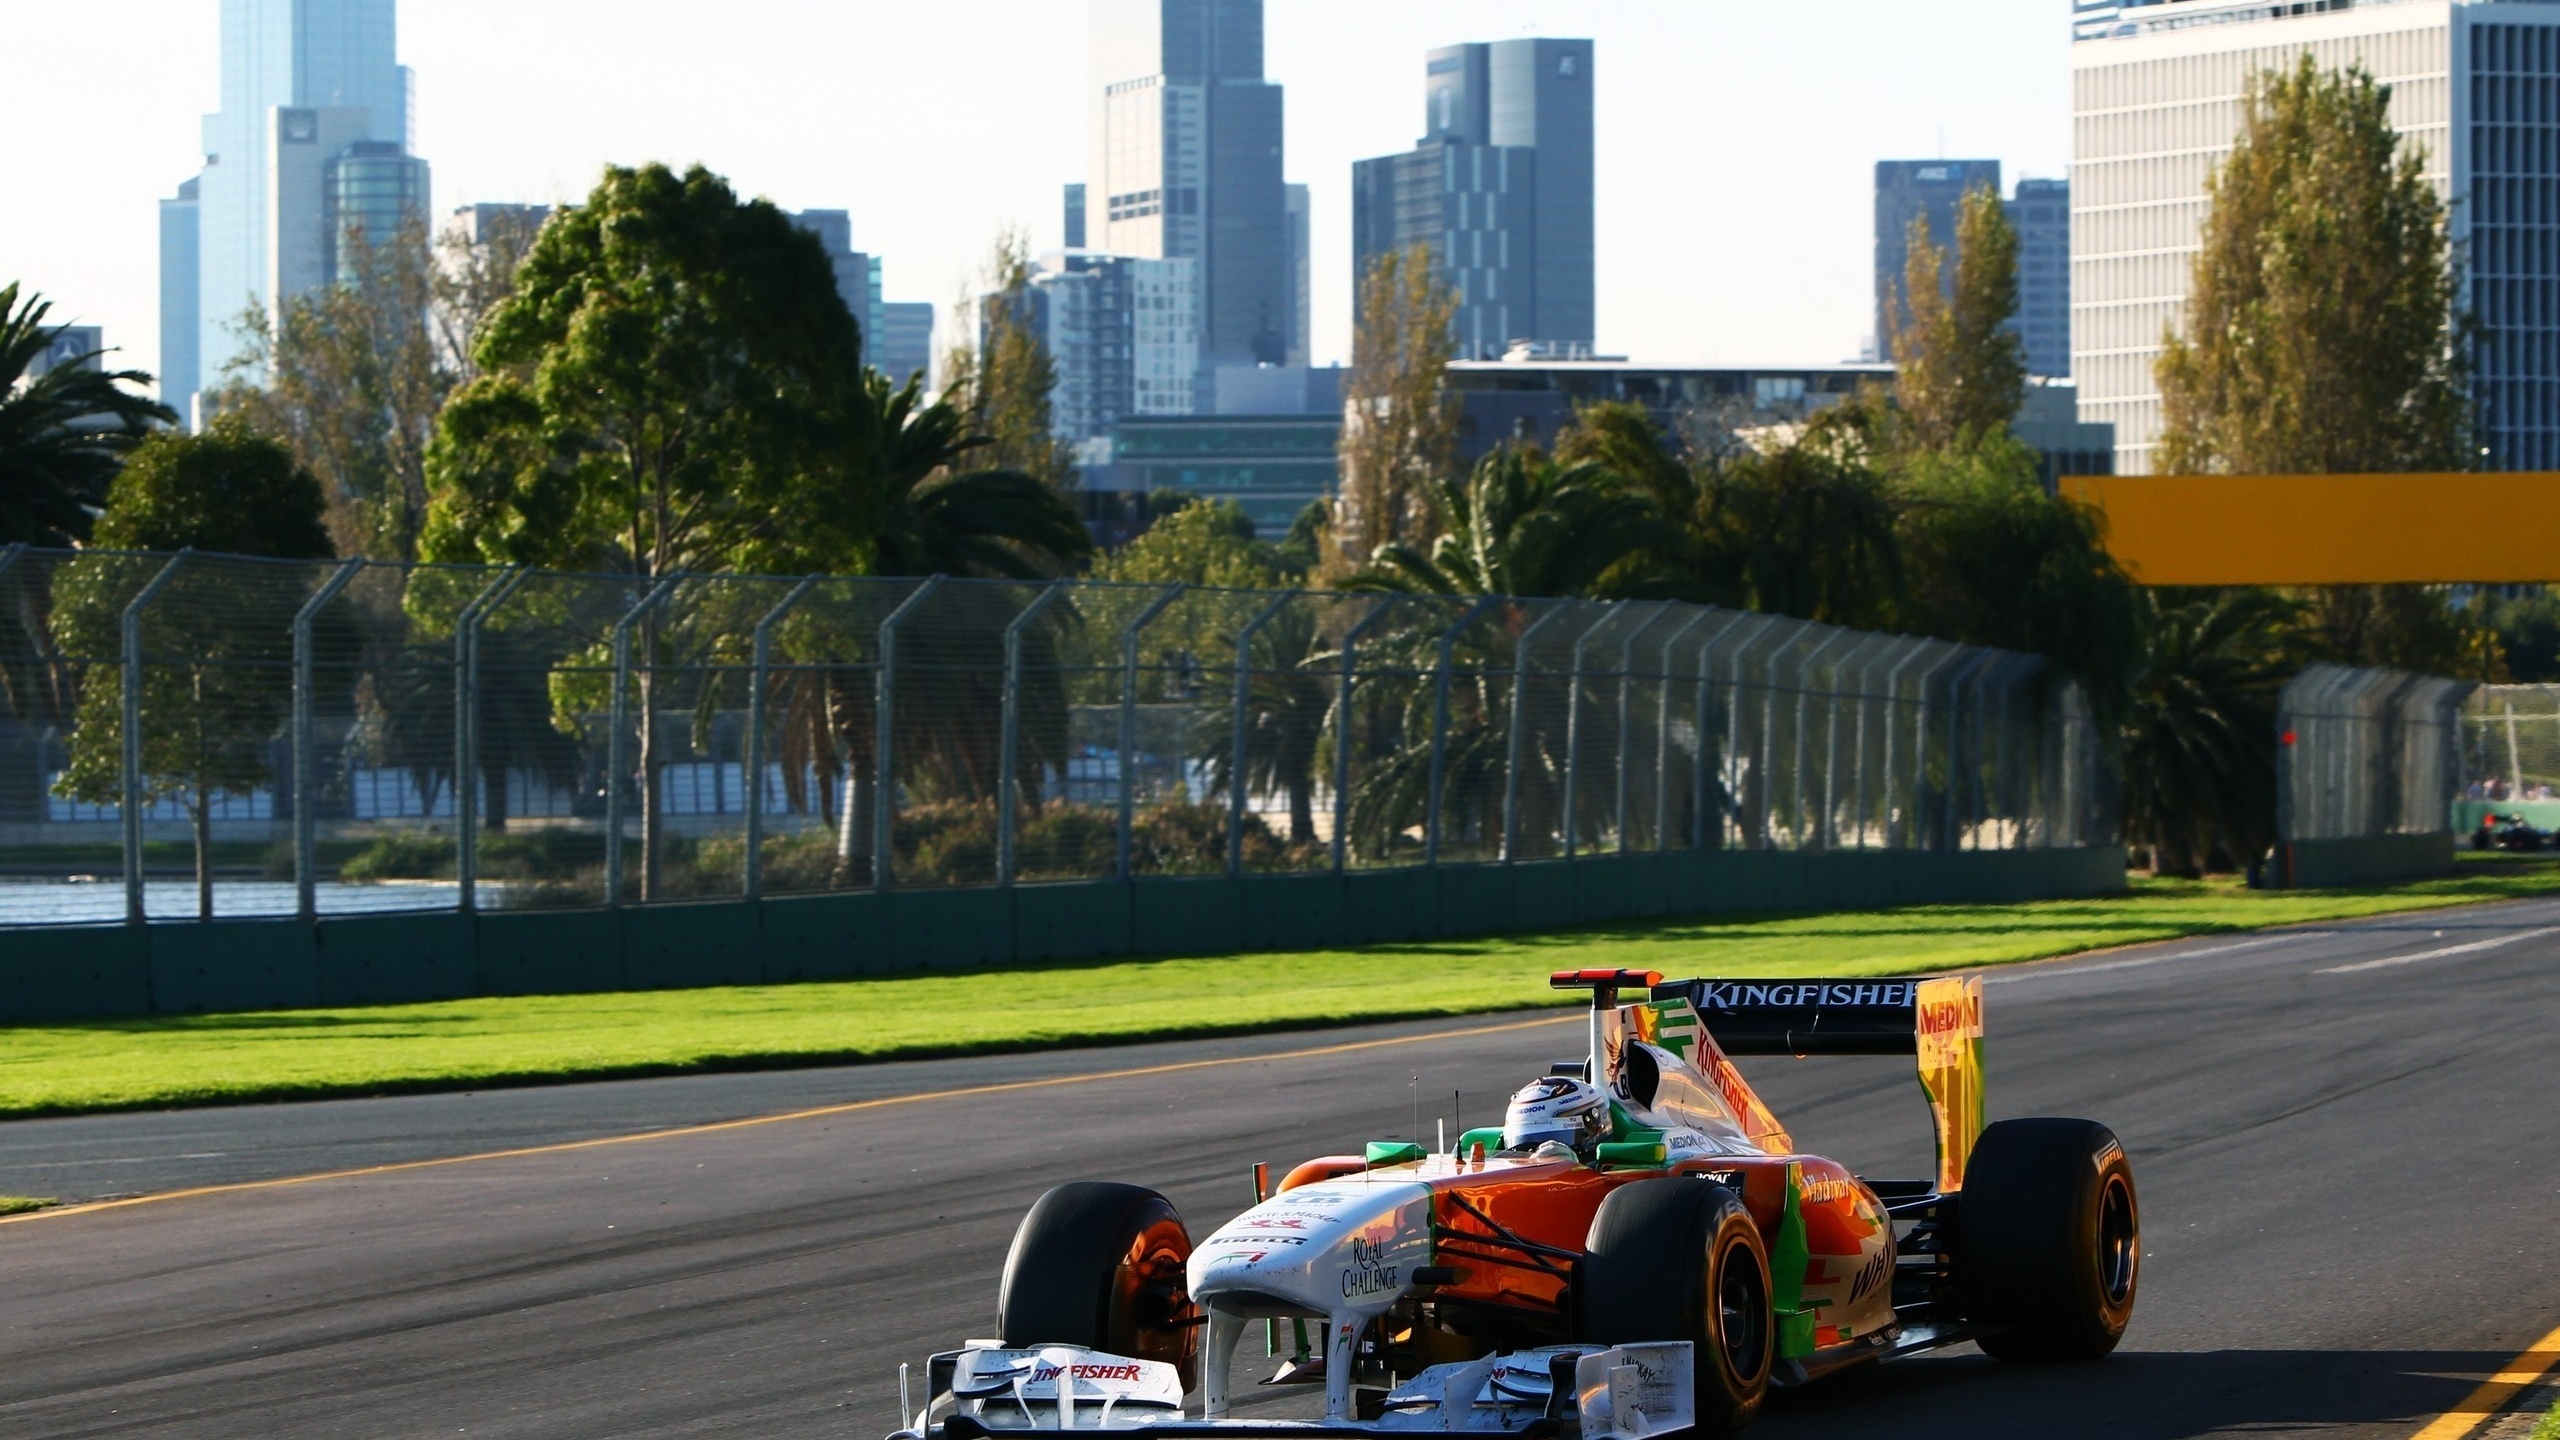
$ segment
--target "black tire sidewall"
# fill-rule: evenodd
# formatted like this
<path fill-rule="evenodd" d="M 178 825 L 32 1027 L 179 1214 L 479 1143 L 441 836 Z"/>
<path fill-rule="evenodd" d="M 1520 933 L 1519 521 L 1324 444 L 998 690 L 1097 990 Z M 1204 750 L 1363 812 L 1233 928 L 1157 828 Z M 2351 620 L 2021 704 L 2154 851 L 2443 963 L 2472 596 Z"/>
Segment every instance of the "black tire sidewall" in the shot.
<path fill-rule="evenodd" d="M 1676 1177 L 1635 1181 L 1613 1190 L 1595 1214 L 1574 1283 L 1574 1330 L 1584 1342 L 1610 1344 L 1688 1340 L 1693 1344 L 1699 1436 L 1729 1437 L 1749 1423 L 1765 1398 L 1774 1364 L 1774 1321 L 1767 1308 L 1770 1280 L 1765 1241 L 1737 1195 L 1707 1180 Z M 1731 1265 L 1753 1266 L 1758 1301 L 1755 1374 L 1740 1374 L 1727 1353 L 1719 1300 Z"/>
<path fill-rule="evenodd" d="M 1138 1317 L 1120 1312 L 1120 1269 L 1143 1233 L 1169 1225 L 1180 1237 L 1180 1253 L 1187 1258 L 1191 1243 L 1172 1204 L 1151 1189 L 1113 1182 L 1081 1181 L 1056 1186 L 1037 1199 L 1018 1228 L 1006 1260 L 999 1289 L 997 1335 L 1007 1345 L 1069 1344 L 1105 1353 L 1164 1359 L 1178 1366 L 1186 1389 L 1196 1382 L 1196 1328 L 1183 1329 L 1171 1355 L 1146 1356 L 1137 1338 Z"/>
<path fill-rule="evenodd" d="M 2087 1120 L 2038 1118 L 2000 1122 L 1985 1129 L 1972 1154 L 1958 1208 L 1958 1278 L 1966 1298 L 1967 1318 L 1996 1329 L 1979 1340 L 1980 1348 L 2001 1359 L 2091 1361 L 2115 1349 L 2130 1319 L 2139 1286 L 2139 1205 L 2122 1144 L 2107 1127 Z M 2109 1295 L 2101 1257 L 2102 1215 L 2109 1192 L 2119 1186 L 2134 1225 L 2127 1283 L 2121 1299 Z"/>

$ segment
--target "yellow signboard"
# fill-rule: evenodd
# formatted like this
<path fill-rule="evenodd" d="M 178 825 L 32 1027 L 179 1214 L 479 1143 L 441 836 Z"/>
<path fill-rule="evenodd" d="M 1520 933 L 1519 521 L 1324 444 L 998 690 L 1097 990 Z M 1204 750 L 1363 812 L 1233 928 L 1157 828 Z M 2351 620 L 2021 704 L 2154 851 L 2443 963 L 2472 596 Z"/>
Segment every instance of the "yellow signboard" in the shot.
<path fill-rule="evenodd" d="M 2522 583 L 2560 581 L 2560 472 L 2517 473 L 2064 477 L 2063 492 L 2099 508 L 2106 516 L 2108 549 L 2137 581 L 2151 585 L 2306 585 L 2396 583 Z"/>

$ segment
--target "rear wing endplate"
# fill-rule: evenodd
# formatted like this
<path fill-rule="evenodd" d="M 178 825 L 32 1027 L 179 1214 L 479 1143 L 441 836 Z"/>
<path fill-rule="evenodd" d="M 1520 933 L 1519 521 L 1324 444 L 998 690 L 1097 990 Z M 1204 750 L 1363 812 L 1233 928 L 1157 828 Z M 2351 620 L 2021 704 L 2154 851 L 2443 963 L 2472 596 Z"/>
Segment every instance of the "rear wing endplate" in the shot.
<path fill-rule="evenodd" d="M 1650 991 L 1655 1000 L 1685 999 L 1719 1049 L 1730 1056 L 1913 1055 L 1936 1129 L 1939 1190 L 1959 1190 L 1970 1151 L 1984 1124 L 1982 979 L 1977 975 L 1863 980 L 1685 980 L 1657 984 Z"/>

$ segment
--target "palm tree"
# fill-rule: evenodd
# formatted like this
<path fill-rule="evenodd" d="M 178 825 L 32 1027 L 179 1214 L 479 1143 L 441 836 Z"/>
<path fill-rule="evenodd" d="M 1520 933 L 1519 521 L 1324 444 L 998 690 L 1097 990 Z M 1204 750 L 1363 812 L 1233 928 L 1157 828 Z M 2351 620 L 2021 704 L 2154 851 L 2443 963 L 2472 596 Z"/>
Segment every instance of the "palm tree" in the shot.
<path fill-rule="evenodd" d="M 1440 595 L 1590 596 L 1622 587 L 1630 566 L 1658 536 L 1662 515 L 1651 499 L 1599 464 L 1562 464 L 1529 451 L 1507 447 L 1483 459 L 1467 477 L 1432 481 L 1434 508 L 1447 528 L 1427 551 L 1398 541 L 1379 547 L 1368 567 L 1353 577 L 1344 588 Z"/>
<path fill-rule="evenodd" d="M 918 378 L 897 387 L 876 372 L 866 372 L 849 399 L 841 461 L 830 483 L 808 487 L 806 513 L 790 526 L 782 562 L 796 569 L 853 569 L 876 576 L 930 576 L 1033 582 L 1071 573 L 1092 551 L 1081 519 L 1056 489 L 1019 470 L 960 468 L 989 438 L 969 433 L 966 414 L 945 401 L 925 402 Z M 935 601 L 932 663 L 900 668 L 906 703 L 895 742 L 901 769 L 947 797 L 992 797 L 1000 766 L 1002 637 L 1020 602 L 1017 592 L 960 588 Z M 801 662 L 824 665 L 817 685 L 779 678 L 785 772 L 845 776 L 838 819 L 837 884 L 848 883 L 867 857 L 875 759 L 873 671 L 842 660 L 865 641 L 860 623 L 838 635 L 813 619 L 803 638 L 837 662 L 804 652 Z M 1064 605 L 1051 607 L 1026 638 L 1019 769 L 1029 776 L 1066 757 L 1066 693 L 1054 655 L 1074 612 Z"/>
<path fill-rule="evenodd" d="M 86 539 L 125 455 L 157 426 L 175 422 L 175 413 L 130 389 L 152 383 L 148 373 L 92 369 L 105 351 L 62 358 L 41 376 L 32 373 L 63 332 L 44 323 L 51 304 L 12 283 L 0 288 L 0 542 L 65 547 Z"/>
<path fill-rule="evenodd" d="M 2275 717 L 2281 688 L 2296 666 L 2286 637 L 2300 607 L 2276 593 L 2252 588 L 2164 607 L 2157 591 L 2138 591 L 2142 639 L 2122 729 L 2125 820 L 2131 839 L 2150 846 L 2155 874 L 2195 877 L 2218 851 L 2245 864 L 2253 880 L 2275 833 Z"/>
<path fill-rule="evenodd" d="M 1321 672 L 1327 649 L 1317 605 L 1301 600 L 1282 609 L 1252 637 L 1252 670 L 1247 682 L 1243 780 L 1248 793 L 1285 793 L 1289 807 L 1288 844 L 1293 848 L 1315 844 L 1314 793 L 1319 753 L 1333 698 Z M 1223 706 L 1204 706 L 1194 722 L 1193 750 L 1207 759 L 1211 789 L 1224 790 L 1234 783 L 1234 746 L 1231 715 Z"/>

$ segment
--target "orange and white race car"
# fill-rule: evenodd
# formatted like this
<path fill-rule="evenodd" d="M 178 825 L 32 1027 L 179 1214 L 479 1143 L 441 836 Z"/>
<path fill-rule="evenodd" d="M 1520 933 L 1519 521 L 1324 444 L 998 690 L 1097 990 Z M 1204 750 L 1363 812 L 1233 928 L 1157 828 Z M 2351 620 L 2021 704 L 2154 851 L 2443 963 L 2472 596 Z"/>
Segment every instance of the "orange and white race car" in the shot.
<path fill-rule="evenodd" d="M 913 1410 L 901 1367 L 902 1440 L 967 1440 L 1012 1430 L 1112 1430 L 1157 1434 L 1339 1435 L 1458 1430 L 1633 1440 L 1680 1431 L 1727 1436 L 1749 1423 L 1770 1388 L 1970 1340 L 2001 1359 L 2094 1359 L 2116 1347 L 2134 1304 L 2141 1242 L 2135 1185 L 2123 1148 L 2106 1126 L 2080 1119 L 2021 1119 L 1983 1126 L 1981 979 L 1681 981 L 1614 970 L 1558 973 L 1552 983 L 1591 992 L 1588 1052 L 1521 1087 L 1500 1126 L 1468 1131 L 1439 1153 L 1392 1141 L 1298 1165 L 1256 1205 L 1195 1245 L 1170 1203 L 1140 1186 L 1084 1181 L 1049 1190 L 1022 1221 L 1003 1271 L 995 1337 L 930 1359 L 926 1404 Z M 1936 1129 L 1937 1173 L 1928 1179 L 1876 1180 L 1799 1149 L 1733 1064 L 1732 1056 L 1912 1053 Z M 1293 1354 L 1274 1381 L 1324 1384 L 1323 1420 L 1246 1419 L 1233 1416 L 1232 1356 L 1251 1329 Z"/>

